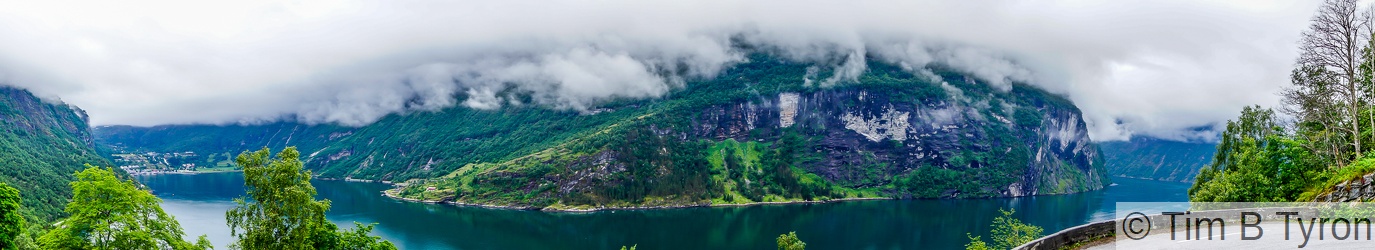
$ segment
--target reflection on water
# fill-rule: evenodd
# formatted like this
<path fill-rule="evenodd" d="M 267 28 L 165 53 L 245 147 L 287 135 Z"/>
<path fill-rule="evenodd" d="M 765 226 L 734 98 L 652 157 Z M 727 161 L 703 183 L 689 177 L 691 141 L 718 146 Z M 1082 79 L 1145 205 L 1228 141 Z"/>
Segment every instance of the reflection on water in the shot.
<path fill-rule="evenodd" d="M 1052 232 L 1087 222 L 1112 218 L 1114 202 L 1186 201 L 1187 184 L 1125 179 L 1113 179 L 1120 185 L 1097 191 L 1080 194 L 1009 199 L 860 201 L 823 204 L 624 211 L 585 213 L 554 213 L 489 209 L 400 202 L 379 195 L 383 184 L 330 181 L 314 181 L 321 198 L 333 201 L 328 218 L 342 226 L 352 226 L 352 221 L 379 223 L 376 233 L 405 249 L 617 249 L 621 246 L 638 244 L 643 249 L 773 249 L 777 235 L 794 230 L 813 249 L 866 249 L 961 248 L 968 241 L 964 233 L 986 234 L 999 208 L 1014 208 L 1021 219 Z M 237 173 L 145 176 L 139 179 L 165 200 L 164 209 L 179 218 L 189 237 L 206 233 L 216 245 L 227 245 L 232 239 L 224 223 L 224 211 L 233 206 L 232 199 L 243 194 L 242 175 Z"/>

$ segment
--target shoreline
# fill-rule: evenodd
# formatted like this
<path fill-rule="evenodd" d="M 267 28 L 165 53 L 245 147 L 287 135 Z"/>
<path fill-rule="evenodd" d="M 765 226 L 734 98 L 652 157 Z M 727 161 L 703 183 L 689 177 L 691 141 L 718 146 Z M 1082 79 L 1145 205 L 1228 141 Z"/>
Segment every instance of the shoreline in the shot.
<path fill-rule="evenodd" d="M 242 170 L 216 170 L 212 171 L 169 171 L 147 172 L 139 172 L 129 173 L 129 175 L 134 176 L 144 176 L 167 175 L 185 175 L 208 174 L 223 173 L 242 172 Z"/>
<path fill-rule="evenodd" d="M 1123 175 L 1120 175 L 1116 176 L 1112 176 L 1110 177 L 1121 178 L 1140 180 L 1154 181 L 1163 182 L 1186 183 L 1191 183 L 1194 181 L 1190 180 L 1181 180 L 1177 181 L 1167 180 L 1155 179 L 1140 177 L 1136 177 Z"/>
<path fill-rule="evenodd" d="M 703 204 L 681 205 L 653 206 L 618 207 L 602 207 L 586 209 L 541 207 L 496 205 L 443 201 L 432 201 L 415 199 L 396 196 L 388 192 L 399 186 L 403 186 L 403 183 L 392 183 L 381 181 L 383 183 L 391 184 L 394 188 L 381 191 L 382 196 L 406 202 L 448 205 L 464 207 L 474 207 L 492 209 L 538 211 L 556 213 L 587 213 L 622 210 L 649 210 L 695 208 L 713 208 L 763 206 L 817 204 L 857 201 L 880 200 L 900 200 L 905 198 L 893 197 L 842 198 L 825 200 L 801 201 L 759 202 L 736 204 L 713 204 L 707 203 Z M 1109 182 L 1097 189 L 1046 195 L 1039 194 L 1016 196 L 969 198 L 952 198 L 955 199 L 981 199 L 1020 198 L 1052 195 L 1069 195 L 1106 189 L 1115 183 Z M 347 181 L 362 182 L 379 182 L 379 181 L 353 179 Z M 1162 183 L 1171 181 L 1158 181 Z"/>
<path fill-rule="evenodd" d="M 805 201 L 806 200 L 791 201 L 757 202 L 734 204 L 721 204 L 703 203 L 683 205 L 644 206 L 622 207 L 599 207 L 586 209 L 543 207 L 478 204 L 448 201 L 431 201 L 402 197 L 394 195 L 389 192 L 399 187 L 405 186 L 407 182 L 395 182 L 348 178 L 341 179 L 333 178 L 321 178 L 321 179 L 350 182 L 383 183 L 391 185 L 391 189 L 381 190 L 382 196 L 405 202 L 448 205 L 464 207 L 472 207 L 492 209 L 537 211 L 559 213 L 586 213 L 622 210 L 648 210 L 694 208 L 713 208 L 736 207 L 791 205 L 835 203 L 857 201 L 886 200 L 901 200 L 906 198 L 894 197 L 863 197 Z M 1036 194 L 1016 196 L 969 198 L 952 198 L 955 199 L 980 199 L 1019 198 L 1041 196 L 1068 195 L 1103 190 L 1116 183 L 1109 181 L 1099 188 L 1058 194 Z M 1149 180 L 1149 181 L 1170 182 L 1170 181 Z"/>
<path fill-rule="evenodd" d="M 459 202 L 437 201 L 431 201 L 395 196 L 383 189 L 382 196 L 406 202 L 447 205 L 493 209 L 535 211 L 558 213 L 589 213 L 624 210 L 649 210 L 672 209 L 695 208 L 714 208 L 737 207 L 793 205 L 833 203 L 856 201 L 881 200 L 896 200 L 897 198 L 876 197 L 856 198 L 844 198 L 825 200 L 803 201 L 759 202 L 736 204 L 704 204 L 682 205 L 656 206 L 614 207 L 602 207 L 585 209 L 542 207 L 493 205 L 487 204 L 475 204 Z"/>

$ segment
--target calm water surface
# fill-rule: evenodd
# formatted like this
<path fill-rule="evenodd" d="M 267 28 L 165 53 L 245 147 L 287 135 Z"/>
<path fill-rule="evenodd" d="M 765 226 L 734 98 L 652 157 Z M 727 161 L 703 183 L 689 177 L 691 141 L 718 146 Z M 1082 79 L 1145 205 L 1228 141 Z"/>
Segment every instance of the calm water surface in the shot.
<path fill-rule="evenodd" d="M 894 200 L 845 202 L 824 204 L 600 212 L 592 213 L 553 213 L 488 209 L 402 202 L 380 196 L 380 191 L 389 187 L 383 184 L 334 181 L 314 181 L 320 197 L 333 202 L 328 218 L 341 226 L 352 227 L 352 222 L 378 223 L 375 233 L 405 249 L 618 249 L 623 245 L 638 245 L 642 249 L 774 249 L 777 235 L 795 230 L 810 249 L 961 249 L 967 241 L 966 232 L 986 233 L 999 208 L 1014 208 L 1021 220 L 1045 228 L 1048 233 L 1092 221 L 1111 219 L 1115 202 L 1168 202 L 1187 201 L 1187 183 L 1163 182 L 1119 178 L 1113 180 L 1117 185 L 1098 191 L 1079 194 L 1005 199 L 947 200 Z M 179 219 L 189 239 L 205 233 L 215 245 L 222 246 L 232 241 L 223 213 L 233 206 L 232 199 L 243 194 L 243 176 L 239 173 L 143 176 L 137 177 L 165 201 L 162 208 Z"/>

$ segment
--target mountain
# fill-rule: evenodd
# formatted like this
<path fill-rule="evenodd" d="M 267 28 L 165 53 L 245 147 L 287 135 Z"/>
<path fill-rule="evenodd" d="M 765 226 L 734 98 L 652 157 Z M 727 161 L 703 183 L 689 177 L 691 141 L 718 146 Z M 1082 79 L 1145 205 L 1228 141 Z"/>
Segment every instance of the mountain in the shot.
<path fill-rule="evenodd" d="M 1201 168 L 1210 164 L 1216 150 L 1217 144 L 1204 142 L 1183 142 L 1138 136 L 1129 141 L 1113 141 L 1100 143 L 1107 171 L 1110 175 L 1115 176 L 1166 181 L 1192 182 L 1199 172 Z"/>
<path fill-rule="evenodd" d="M 579 209 L 606 207 L 669 206 L 872 197 L 961 198 L 1073 193 L 1101 188 L 1106 181 L 1098 146 L 1089 140 L 1079 109 L 1066 99 L 1025 84 L 1013 84 L 1007 89 L 997 89 L 984 80 L 943 68 L 921 69 L 919 73 L 876 62 L 856 81 L 823 88 L 815 82 L 835 74 L 812 65 L 755 54 L 712 79 L 694 80 L 660 98 L 644 100 L 611 100 L 585 111 L 555 110 L 535 103 L 530 94 L 513 88 L 498 96 L 510 97 L 512 105 L 494 111 L 454 107 L 437 111 L 390 115 L 368 126 L 307 125 L 288 122 L 259 125 L 182 125 L 147 127 L 116 126 L 96 128 L 98 143 L 120 151 L 195 152 L 203 163 L 221 162 L 243 150 L 294 145 L 304 153 L 309 168 L 322 177 L 392 181 L 404 186 L 388 193 L 410 199 L 532 208 Z"/>
<path fill-rule="evenodd" d="M 60 103 L 45 102 L 28 91 L 0 85 L 0 180 L 20 190 L 26 217 L 31 220 L 48 221 L 58 217 L 71 196 L 71 189 L 68 184 L 73 178 L 74 172 L 84 169 L 84 165 L 111 166 L 108 160 L 99 156 L 94 149 L 93 139 L 85 111 L 73 106 Z"/>

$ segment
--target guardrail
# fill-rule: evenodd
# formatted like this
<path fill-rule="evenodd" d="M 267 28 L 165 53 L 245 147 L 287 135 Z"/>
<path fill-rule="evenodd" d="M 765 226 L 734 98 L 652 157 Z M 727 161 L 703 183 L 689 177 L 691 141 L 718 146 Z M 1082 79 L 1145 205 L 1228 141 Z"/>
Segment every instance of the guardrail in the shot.
<path fill-rule="evenodd" d="M 1046 249 L 1057 250 L 1067 246 L 1082 242 L 1099 239 L 1105 237 L 1114 237 L 1117 220 L 1107 220 L 1105 221 L 1095 222 L 1069 228 L 1024 244 L 1012 249 L 1017 250 L 1039 250 Z"/>
<path fill-rule="evenodd" d="M 1056 250 L 1076 244 L 1115 236 L 1119 219 L 1095 222 L 1073 227 L 1037 239 L 1014 248 L 1012 250 Z M 1238 211 L 1243 211 L 1239 209 L 1227 209 L 1223 210 L 1191 211 L 1192 216 L 1219 218 L 1229 222 L 1234 222 L 1241 219 Z M 1308 209 L 1314 208 L 1296 207 L 1274 207 L 1270 208 L 1259 208 L 1243 209 L 1247 211 L 1253 211 L 1268 219 L 1279 218 L 1273 211 L 1284 211 Z M 1159 229 L 1168 227 L 1170 221 L 1166 215 L 1150 215 L 1151 228 Z"/>

